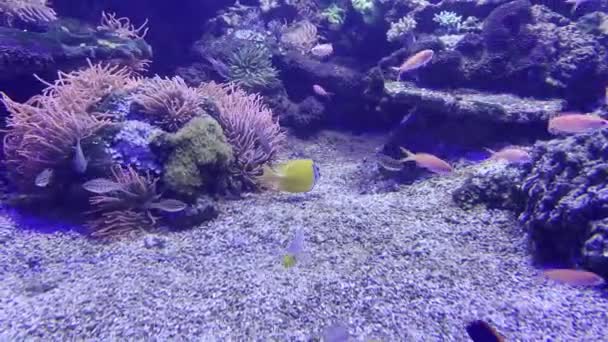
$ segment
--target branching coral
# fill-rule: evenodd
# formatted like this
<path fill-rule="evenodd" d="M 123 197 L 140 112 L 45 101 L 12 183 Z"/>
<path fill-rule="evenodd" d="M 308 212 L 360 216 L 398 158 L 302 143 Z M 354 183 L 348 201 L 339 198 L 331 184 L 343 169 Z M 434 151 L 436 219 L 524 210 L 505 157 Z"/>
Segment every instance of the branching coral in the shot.
<path fill-rule="evenodd" d="M 387 40 L 390 42 L 394 42 L 400 40 L 413 32 L 417 25 L 416 20 L 411 16 L 405 16 L 397 22 L 391 24 L 390 28 L 387 32 Z"/>
<path fill-rule="evenodd" d="M 374 0 L 351 0 L 351 3 L 354 9 L 361 14 L 365 23 L 370 24 L 374 23 L 378 17 L 379 12 Z"/>
<path fill-rule="evenodd" d="M 260 174 L 262 165 L 271 161 L 276 157 L 279 148 L 286 138 L 277 121 L 273 117 L 272 111 L 264 104 L 260 95 L 247 93 L 233 84 L 227 85 L 222 85 L 212 82 L 203 84 L 199 87 L 200 93 L 213 99 L 219 109 L 218 121 L 222 127 L 225 135 L 233 148 L 238 175 L 252 187 L 255 183 L 255 177 Z"/>
<path fill-rule="evenodd" d="M 433 21 L 437 22 L 441 28 L 451 33 L 455 33 L 459 31 L 461 25 L 462 17 L 453 12 L 449 11 L 442 11 L 439 13 L 434 15 Z"/>
<path fill-rule="evenodd" d="M 164 129 L 171 132 L 175 132 L 193 117 L 201 112 L 201 107 L 204 103 L 204 99 L 196 89 L 189 87 L 181 77 L 177 76 L 170 78 L 162 78 L 158 76 L 142 82 L 138 93 L 133 95 L 133 100 L 144 108 L 145 112 L 153 116 L 153 121 Z"/>
<path fill-rule="evenodd" d="M 57 19 L 57 14 L 48 4 L 48 0 L 0 0 L 0 13 L 4 14 L 10 22 L 16 18 L 17 18 L 25 22 L 35 23 L 36 22 L 49 22 Z"/>
<path fill-rule="evenodd" d="M 117 18 L 115 13 L 110 13 L 102 12 L 102 17 L 101 22 L 97 29 L 104 31 L 110 32 L 122 38 L 129 39 L 144 39 L 145 35 L 146 35 L 148 30 L 147 26 L 148 20 L 146 19 L 142 25 L 137 28 L 131 24 L 129 18 L 125 17 Z"/>
<path fill-rule="evenodd" d="M 228 58 L 229 74 L 230 81 L 234 82 L 240 86 L 248 90 L 259 90 L 267 87 L 277 82 L 278 71 L 273 66 L 271 60 L 272 55 L 268 49 L 263 45 L 250 42 L 241 47 L 232 53 Z"/>
<path fill-rule="evenodd" d="M 341 25 L 345 22 L 346 10 L 333 2 L 329 7 L 325 8 L 319 15 L 326 20 L 331 24 L 336 25 Z"/>

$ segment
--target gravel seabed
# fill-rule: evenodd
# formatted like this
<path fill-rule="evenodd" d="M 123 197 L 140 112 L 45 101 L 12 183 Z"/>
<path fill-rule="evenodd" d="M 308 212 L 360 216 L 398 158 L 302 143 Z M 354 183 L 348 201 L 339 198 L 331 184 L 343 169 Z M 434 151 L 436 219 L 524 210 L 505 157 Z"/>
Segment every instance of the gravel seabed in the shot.
<path fill-rule="evenodd" d="M 427 179 L 393 193 L 360 195 L 356 185 L 362 158 L 371 156 L 381 139 L 326 132 L 308 143 L 292 138 L 286 157 L 303 156 L 315 158 L 321 169 L 322 179 L 312 193 L 296 195 L 271 193 L 248 195 L 244 200 L 221 202 L 221 215 L 214 221 L 189 231 L 146 236 L 104 244 L 74 232 L 45 234 L 30 230 L 14 229 L 9 218 L 0 218 L 0 341 L 37 340 L 43 341 L 94 340 L 304 341 L 320 336 L 323 328 L 338 320 L 348 326 L 353 341 L 468 341 L 464 326 L 469 320 L 484 319 L 490 322 L 511 341 L 606 341 L 608 337 L 608 302 L 605 289 L 584 289 L 549 283 L 531 264 L 526 238 L 512 213 L 478 208 L 464 212 L 452 204 L 450 194 L 464 180 L 465 168 L 450 176 Z M 298 227 L 306 231 L 305 257 L 292 269 L 281 266 L 281 254 Z"/>

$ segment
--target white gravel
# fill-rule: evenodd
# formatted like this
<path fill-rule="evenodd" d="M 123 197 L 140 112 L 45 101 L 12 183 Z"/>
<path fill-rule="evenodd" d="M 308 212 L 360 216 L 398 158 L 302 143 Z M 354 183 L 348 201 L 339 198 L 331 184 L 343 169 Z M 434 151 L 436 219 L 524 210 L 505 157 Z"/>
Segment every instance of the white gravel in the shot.
<path fill-rule="evenodd" d="M 511 213 L 480 208 L 465 212 L 451 204 L 451 193 L 463 180 L 463 170 L 451 176 L 425 180 L 392 193 L 360 195 L 356 187 L 362 158 L 372 155 L 381 140 L 370 136 L 351 137 L 335 133 L 324 133 L 313 142 L 291 141 L 288 157 L 301 156 L 312 157 L 320 164 L 322 179 L 313 192 L 302 195 L 264 193 L 251 195 L 242 200 L 221 203 L 221 217 L 197 229 L 176 233 L 146 236 L 112 243 L 100 243 L 73 232 L 45 234 L 12 227 L 10 220 L 0 219 L 0 341 L 38 341 L 93 340 L 304 341 L 319 336 L 323 328 L 336 321 L 345 322 L 354 341 L 467 341 L 464 325 L 470 320 L 486 319 L 511 341 L 606 341 L 608 334 L 608 302 L 605 289 L 580 289 L 546 282 L 531 265 L 525 235 Z M 281 266 L 281 253 L 298 227 L 306 230 L 306 256 L 292 269 Z"/>

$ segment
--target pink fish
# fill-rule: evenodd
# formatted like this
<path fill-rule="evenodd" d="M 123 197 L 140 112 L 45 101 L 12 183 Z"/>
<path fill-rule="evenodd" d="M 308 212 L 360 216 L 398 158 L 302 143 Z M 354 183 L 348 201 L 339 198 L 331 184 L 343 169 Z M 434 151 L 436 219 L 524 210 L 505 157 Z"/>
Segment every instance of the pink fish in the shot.
<path fill-rule="evenodd" d="M 316 94 L 322 97 L 328 98 L 334 94 L 329 92 L 328 92 L 321 86 L 317 84 L 314 84 L 313 86 L 313 90 L 315 93 Z"/>
<path fill-rule="evenodd" d="M 507 147 L 498 151 L 494 151 L 490 149 L 486 148 L 486 150 L 492 154 L 490 158 L 492 160 L 504 160 L 510 163 L 518 164 L 522 163 L 526 163 L 531 161 L 531 157 L 528 152 L 520 148 L 514 147 Z"/>
<path fill-rule="evenodd" d="M 606 282 L 602 277 L 592 272 L 582 270 L 568 269 L 550 269 L 543 272 L 544 276 L 552 280 L 562 283 L 568 284 L 574 286 L 597 286 L 602 285 Z"/>
<path fill-rule="evenodd" d="M 422 50 L 411 56 L 407 59 L 398 67 L 393 67 L 392 69 L 398 72 L 397 81 L 399 81 L 402 74 L 425 66 L 429 62 L 430 62 L 434 55 L 434 51 L 429 49 L 425 50 Z"/>
<path fill-rule="evenodd" d="M 325 44 L 319 44 L 315 46 L 311 49 L 311 53 L 315 56 L 322 58 L 329 56 L 334 53 L 333 52 L 333 46 L 330 42 Z"/>
<path fill-rule="evenodd" d="M 570 113 L 555 117 L 549 120 L 548 126 L 548 130 L 550 134 L 571 133 L 584 133 L 608 126 L 608 120 L 606 120 L 597 115 L 575 114 L 570 114 Z"/>
<path fill-rule="evenodd" d="M 399 161 L 404 162 L 412 161 L 416 162 L 417 166 L 424 168 L 434 173 L 441 174 L 447 174 L 452 173 L 453 169 L 448 163 L 441 159 L 433 155 L 425 153 L 413 153 L 406 149 L 401 147 L 401 151 L 407 156 Z"/>

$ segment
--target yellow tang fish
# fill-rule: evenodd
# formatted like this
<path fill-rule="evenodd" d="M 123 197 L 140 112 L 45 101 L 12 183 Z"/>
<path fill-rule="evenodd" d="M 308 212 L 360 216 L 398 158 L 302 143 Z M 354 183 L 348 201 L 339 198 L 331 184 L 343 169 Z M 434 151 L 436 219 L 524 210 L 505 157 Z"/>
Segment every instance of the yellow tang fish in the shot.
<path fill-rule="evenodd" d="M 275 168 L 264 166 L 263 174 L 257 180 L 264 186 L 275 190 L 294 193 L 307 192 L 312 190 L 320 176 L 319 169 L 312 159 L 301 159 L 284 162 Z"/>

